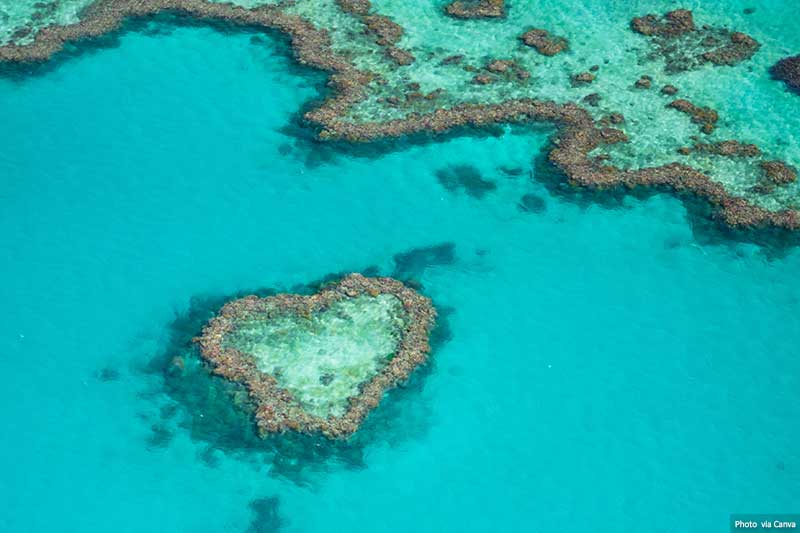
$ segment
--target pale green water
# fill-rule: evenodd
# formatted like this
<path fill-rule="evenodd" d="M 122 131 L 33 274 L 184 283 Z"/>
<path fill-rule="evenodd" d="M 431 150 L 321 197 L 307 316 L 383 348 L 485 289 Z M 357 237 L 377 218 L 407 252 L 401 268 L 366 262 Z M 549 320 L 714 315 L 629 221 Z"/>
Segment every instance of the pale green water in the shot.
<path fill-rule="evenodd" d="M 259 370 L 274 376 L 282 387 L 290 391 L 305 409 L 313 415 L 323 417 L 344 415 L 348 406 L 348 398 L 357 395 L 359 386 L 369 380 L 382 369 L 395 352 L 404 322 L 402 303 L 394 295 L 381 295 L 374 297 L 364 295 L 356 298 L 336 302 L 325 311 L 307 318 L 290 315 L 270 320 L 251 321 L 239 326 L 227 341 L 230 345 L 255 358 Z"/>
<path fill-rule="evenodd" d="M 94 0 L 71 0 L 67 1 L 51 0 L 0 0 L 0 44 L 11 42 L 23 43 L 30 42 L 38 29 L 51 24 L 63 25 L 78 22 L 80 12 L 87 6 L 92 4 Z M 30 33 L 23 34 L 24 29 L 29 29 Z M 17 36 L 14 32 L 20 32 Z"/>

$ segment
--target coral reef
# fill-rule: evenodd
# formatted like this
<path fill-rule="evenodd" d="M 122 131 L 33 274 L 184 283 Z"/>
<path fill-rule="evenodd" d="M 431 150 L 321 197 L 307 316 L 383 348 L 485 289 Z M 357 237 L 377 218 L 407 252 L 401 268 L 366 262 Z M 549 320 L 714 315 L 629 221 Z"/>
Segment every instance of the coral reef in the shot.
<path fill-rule="evenodd" d="M 663 94 L 671 96 L 677 94 L 679 91 L 679 89 L 673 85 L 669 84 L 662 86 L 661 93 Z"/>
<path fill-rule="evenodd" d="M 747 158 L 754 157 L 761 155 L 760 149 L 754 144 L 746 143 L 742 143 L 736 140 L 729 140 L 710 143 L 696 142 L 692 148 L 695 152 L 718 155 L 725 157 L 743 157 Z"/>
<path fill-rule="evenodd" d="M 790 90 L 800 95 L 800 55 L 787 57 L 780 60 L 770 68 L 770 72 L 773 78 L 784 82 Z"/>
<path fill-rule="evenodd" d="M 463 19 L 498 18 L 505 16 L 505 0 L 456 0 L 445 6 L 445 13 L 451 17 Z"/>
<path fill-rule="evenodd" d="M 767 209 L 743 196 L 736 196 L 704 172 L 678 161 L 632 170 L 604 164 L 608 158 L 589 155 L 599 147 L 628 142 L 628 136 L 611 126 L 622 124 L 625 119 L 618 113 L 607 114 L 599 120 L 574 103 L 561 103 L 511 94 L 497 103 L 481 100 L 465 102 L 448 90 L 445 98 L 442 89 L 413 89 L 407 78 L 389 83 L 386 72 L 373 72 L 357 61 L 357 52 L 334 49 L 332 39 L 336 28 L 315 25 L 302 15 L 291 11 L 296 2 L 284 2 L 248 8 L 202 0 L 99 0 L 85 10 L 79 23 L 43 28 L 29 44 L 0 46 L 0 62 L 18 63 L 44 61 L 72 41 L 100 36 L 117 30 L 124 18 L 149 16 L 165 11 L 204 21 L 219 22 L 253 31 L 280 31 L 289 35 L 296 59 L 301 63 L 328 72 L 331 91 L 322 103 L 302 115 L 307 124 L 317 127 L 319 139 L 364 142 L 419 133 L 439 133 L 461 127 L 484 127 L 500 123 L 548 122 L 557 127 L 549 158 L 561 169 L 572 184 L 599 188 L 655 185 L 679 191 L 690 191 L 709 202 L 725 222 L 737 226 L 770 225 L 793 229 L 800 227 L 797 210 L 785 207 Z M 691 68 L 708 63 L 728 64 L 751 56 L 757 43 L 731 30 L 695 26 L 691 13 L 683 9 L 658 17 L 651 15 L 635 19 L 631 28 L 654 42 L 658 56 L 667 58 L 667 71 Z M 333 7 L 363 23 L 362 34 L 382 49 L 389 69 L 413 61 L 396 45 L 403 29 L 389 19 L 376 14 L 368 1 L 340 1 Z M 461 68 L 473 72 L 473 89 L 480 92 L 482 85 L 509 87 L 494 82 L 527 80 L 525 68 L 516 68 L 502 60 L 490 61 L 482 70 L 468 64 Z M 713 133 L 718 117 L 715 111 L 680 98 L 667 106 L 685 113 L 706 133 Z M 447 56 L 426 55 L 425 59 L 448 64 L 459 64 L 464 58 L 451 52 Z M 572 82 L 578 86 L 592 82 L 597 68 L 576 75 Z M 575 89 L 576 99 L 583 99 L 591 107 L 600 103 L 599 96 L 591 97 Z M 379 103 L 379 113 L 361 114 L 365 104 Z M 540 38 L 555 40 L 548 34 L 531 34 L 533 48 Z M 460 6 L 487 6 L 480 2 L 463 2 Z M 663 87 L 664 94 L 674 94 L 672 86 Z"/>
<path fill-rule="evenodd" d="M 679 9 L 667 13 L 661 18 L 654 14 L 650 14 L 640 17 L 634 18 L 631 22 L 631 28 L 636 32 L 647 36 L 674 37 L 695 31 L 695 27 L 692 12 L 685 9 Z"/>
<path fill-rule="evenodd" d="M 404 29 L 386 16 L 377 14 L 371 14 L 371 3 L 367 0 L 337 0 L 338 4 L 343 11 L 358 18 L 364 24 L 367 34 L 374 36 L 376 43 L 384 48 L 385 55 L 400 66 L 405 66 L 414 62 L 415 58 L 411 52 L 396 46 L 404 34 Z"/>
<path fill-rule="evenodd" d="M 528 193 L 521 197 L 518 205 L 518 209 L 523 212 L 538 214 L 545 212 L 547 208 L 547 205 L 544 199 L 537 195 L 532 193 Z"/>
<path fill-rule="evenodd" d="M 795 182 L 797 178 L 797 170 L 782 161 L 774 160 L 772 161 L 762 161 L 760 165 L 767 179 L 777 185 L 781 185 Z"/>
<path fill-rule="evenodd" d="M 490 192 L 496 190 L 497 186 L 494 182 L 484 179 L 480 172 L 476 167 L 469 165 L 456 165 L 449 167 L 437 170 L 436 175 L 439 182 L 449 191 L 454 192 L 462 188 L 470 197 L 480 199 Z"/>
<path fill-rule="evenodd" d="M 664 58 L 666 64 L 665 68 L 668 74 L 693 69 L 708 63 L 732 66 L 752 57 L 761 46 L 757 41 L 744 33 L 721 28 L 705 26 L 698 28 L 695 24 L 692 12 L 683 8 L 666 13 L 662 17 L 652 14 L 634 18 L 631 22 L 631 30 L 651 38 L 655 48 L 652 56 Z"/>
<path fill-rule="evenodd" d="M 256 423 L 262 435 L 289 430 L 308 434 L 319 433 L 331 438 L 345 438 L 355 432 L 371 410 L 379 404 L 384 393 L 409 377 L 413 370 L 426 361 L 429 350 L 429 335 L 437 314 L 429 300 L 391 278 L 367 278 L 359 274 L 352 274 L 310 296 L 285 294 L 261 298 L 255 296 L 238 299 L 225 304 L 217 316 L 211 319 L 195 341 L 200 346 L 202 357 L 211 364 L 216 374 L 245 386 L 255 407 Z M 351 321 L 341 302 L 375 302 L 384 296 L 399 313 L 398 333 L 393 352 L 382 360 L 382 366 L 378 366 L 359 383 L 356 394 L 347 397 L 344 405 L 335 404 L 323 395 L 333 380 L 346 379 L 337 375 L 335 366 L 322 374 L 317 385 L 307 383 L 306 373 L 298 378 L 307 390 L 284 388 L 284 383 L 293 383 L 285 374 L 291 374 L 295 369 L 280 367 L 268 367 L 266 356 L 288 346 L 292 355 L 300 351 L 289 337 L 300 324 L 312 330 L 305 342 L 315 343 L 319 341 L 320 325 L 313 319 L 331 311 L 337 320 Z M 267 327 L 266 347 L 252 341 L 253 332 Z M 303 370 L 319 362 L 316 350 L 311 350 L 313 361 L 295 361 Z"/>
<path fill-rule="evenodd" d="M 635 88 L 640 89 L 650 89 L 652 84 L 652 77 L 648 75 L 642 75 L 634 84 Z"/>
<path fill-rule="evenodd" d="M 683 99 L 678 99 L 671 102 L 667 107 L 675 109 L 690 116 L 692 121 L 700 126 L 702 132 L 708 134 L 712 133 L 719 118 L 718 112 L 710 108 L 698 106 L 687 100 Z"/>
<path fill-rule="evenodd" d="M 520 40 L 527 46 L 534 48 L 541 54 L 547 56 L 553 56 L 561 52 L 568 50 L 569 44 L 567 39 L 562 37 L 551 35 L 547 30 L 536 28 L 531 28 L 520 36 Z"/>
<path fill-rule="evenodd" d="M 571 82 L 573 87 L 590 84 L 595 80 L 596 76 L 591 72 L 585 71 L 587 72 L 583 72 L 575 74 L 571 77 Z"/>

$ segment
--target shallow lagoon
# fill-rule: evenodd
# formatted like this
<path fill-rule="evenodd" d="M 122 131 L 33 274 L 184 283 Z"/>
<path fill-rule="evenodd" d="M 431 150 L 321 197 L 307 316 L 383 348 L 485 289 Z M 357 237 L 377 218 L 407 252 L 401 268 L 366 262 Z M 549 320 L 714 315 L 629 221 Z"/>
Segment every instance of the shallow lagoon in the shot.
<path fill-rule="evenodd" d="M 540 165 L 529 174 L 550 130 L 508 130 L 501 136 L 466 136 L 350 154 L 330 149 L 316 150 L 291 122 L 295 112 L 316 95 L 321 78 L 292 67 L 279 45 L 243 34 L 225 35 L 203 28 L 155 27 L 121 36 L 118 47 L 87 51 L 38 76 L 0 81 L 3 126 L 0 130 L 0 248 L 0 298 L 7 309 L 0 327 L 0 347 L 7 379 L 0 393 L 0 412 L 5 422 L 0 463 L 0 527 L 5 531 L 244 531 L 256 524 L 292 531 L 351 530 L 488 530 L 630 530 L 646 523 L 650 531 L 724 529 L 730 512 L 791 510 L 800 495 L 798 321 L 800 256 L 795 248 L 775 256 L 747 243 L 710 244 L 702 226 L 694 234 L 683 205 L 668 195 L 597 203 L 550 186 Z M 376 268 L 385 274 L 402 269 L 447 313 L 450 334 L 433 355 L 434 363 L 411 394 L 389 400 L 370 429 L 361 465 L 333 459 L 297 483 L 251 452 L 213 450 L 165 413 L 161 379 L 142 370 L 161 351 L 193 298 L 218 297 L 269 287 L 287 290 L 336 272 Z M 467 164 L 497 186 L 481 195 L 442 186 L 436 172 Z M 519 208 L 522 196 L 534 194 L 545 202 L 536 212 Z M 450 242 L 452 253 L 408 252 Z"/>

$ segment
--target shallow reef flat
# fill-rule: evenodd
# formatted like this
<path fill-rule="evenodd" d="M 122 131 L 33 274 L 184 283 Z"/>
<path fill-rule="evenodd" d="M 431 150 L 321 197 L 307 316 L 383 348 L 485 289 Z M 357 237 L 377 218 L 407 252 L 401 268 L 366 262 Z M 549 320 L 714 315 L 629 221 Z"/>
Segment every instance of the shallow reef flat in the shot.
<path fill-rule="evenodd" d="M 713 213 L 733 227 L 771 226 L 800 229 L 800 192 L 796 177 L 800 159 L 800 103 L 793 81 L 791 57 L 800 50 L 800 37 L 780 25 L 800 14 L 800 7 L 791 2 L 776 2 L 756 9 L 734 0 L 689 5 L 684 9 L 660 0 L 635 3 L 590 1 L 562 10 L 545 9 L 544 2 L 530 0 L 511 3 L 478 1 L 398 3 L 387 0 L 319 0 L 212 2 L 204 0 L 100 0 L 73 10 L 72 19 L 43 18 L 20 25 L 20 15 L 5 18 L 0 61 L 19 63 L 45 61 L 70 42 L 117 31 L 126 17 L 147 17 L 166 10 L 201 20 L 221 21 L 253 31 L 279 30 L 290 36 L 297 61 L 327 71 L 332 90 L 323 102 L 304 114 L 308 125 L 317 129 L 320 138 L 360 142 L 419 133 L 438 133 L 458 127 L 480 127 L 498 123 L 544 122 L 556 126 L 548 158 L 574 185 L 600 189 L 655 187 L 702 196 L 715 208 Z"/>
<path fill-rule="evenodd" d="M 198 340 L 202 357 L 211 364 L 216 374 L 245 386 L 254 405 L 256 422 L 262 435 L 290 430 L 306 433 L 318 433 L 335 438 L 347 437 L 354 432 L 372 409 L 378 406 L 384 393 L 407 378 L 418 366 L 426 361 L 430 349 L 428 339 L 436 314 L 430 300 L 390 278 L 367 278 L 358 274 L 352 274 L 310 296 L 285 294 L 260 298 L 252 296 L 228 302 L 206 326 Z"/>

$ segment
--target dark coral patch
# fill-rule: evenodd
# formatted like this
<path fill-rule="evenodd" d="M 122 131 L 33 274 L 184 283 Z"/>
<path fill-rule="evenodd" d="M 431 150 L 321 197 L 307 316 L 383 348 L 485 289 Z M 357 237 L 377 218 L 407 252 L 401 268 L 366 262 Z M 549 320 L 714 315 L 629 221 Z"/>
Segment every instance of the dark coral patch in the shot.
<path fill-rule="evenodd" d="M 538 214 L 545 212 L 547 208 L 547 204 L 543 198 L 533 193 L 523 195 L 518 204 L 518 209 L 523 212 Z"/>
<path fill-rule="evenodd" d="M 249 505 L 252 513 L 252 520 L 247 530 L 247 533 L 274 533 L 278 531 L 283 527 L 285 522 L 280 513 L 280 502 L 278 497 L 268 497 L 252 500 Z"/>
<path fill-rule="evenodd" d="M 795 182 L 797 179 L 797 170 L 791 166 L 782 161 L 776 160 L 771 161 L 762 161 L 760 164 L 766 178 L 773 183 L 777 185 L 782 185 Z"/>
<path fill-rule="evenodd" d="M 770 69 L 770 73 L 773 78 L 784 82 L 790 90 L 799 95 L 800 95 L 800 54 L 782 59 L 773 65 Z"/>
<path fill-rule="evenodd" d="M 757 41 L 744 33 L 723 28 L 716 28 L 705 25 L 696 27 L 691 10 L 679 9 L 667 13 L 660 17 L 653 14 L 635 18 L 631 21 L 631 30 L 650 38 L 654 46 L 651 58 L 662 58 L 666 61 L 665 70 L 669 73 L 691 70 L 706 64 L 733 66 L 752 57 L 761 46 Z"/>
<path fill-rule="evenodd" d="M 446 242 L 440 244 L 416 248 L 396 254 L 394 258 L 395 267 L 392 273 L 391 277 L 403 280 L 414 279 L 419 279 L 424 274 L 425 270 L 433 266 L 444 266 L 453 264 L 456 260 L 455 248 L 455 244 L 451 242 Z"/>
<path fill-rule="evenodd" d="M 505 16 L 505 0 L 457 0 L 452 2 L 445 7 L 445 13 L 449 16 L 456 18 L 463 19 L 498 18 Z"/>
<path fill-rule="evenodd" d="M 96 372 L 95 376 L 99 381 L 104 382 L 108 382 L 117 381 L 120 376 L 119 371 L 111 367 L 104 367 Z"/>
<path fill-rule="evenodd" d="M 451 192 L 462 190 L 472 197 L 477 199 L 481 199 L 491 192 L 496 190 L 497 186 L 494 182 L 484 179 L 480 171 L 475 167 L 471 165 L 453 165 L 436 171 L 436 175 L 437 179 L 444 188 Z"/>
<path fill-rule="evenodd" d="M 546 30 L 537 28 L 531 28 L 520 36 L 520 40 L 527 46 L 534 48 L 541 54 L 547 56 L 552 56 L 564 51 L 568 50 L 569 46 L 568 40 L 563 37 L 552 35 Z"/>
<path fill-rule="evenodd" d="M 691 117 L 692 122 L 699 125 L 702 132 L 708 134 L 712 133 L 716 126 L 719 116 L 717 112 L 711 108 L 699 106 L 685 99 L 678 99 L 671 102 L 667 107 L 675 109 Z"/>
<path fill-rule="evenodd" d="M 150 434 L 147 439 L 147 445 L 148 449 L 164 448 L 167 447 L 172 440 L 174 436 L 173 432 L 164 425 L 162 424 L 153 424 L 150 429 Z"/>

